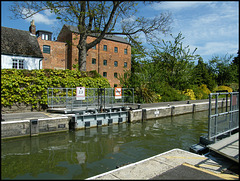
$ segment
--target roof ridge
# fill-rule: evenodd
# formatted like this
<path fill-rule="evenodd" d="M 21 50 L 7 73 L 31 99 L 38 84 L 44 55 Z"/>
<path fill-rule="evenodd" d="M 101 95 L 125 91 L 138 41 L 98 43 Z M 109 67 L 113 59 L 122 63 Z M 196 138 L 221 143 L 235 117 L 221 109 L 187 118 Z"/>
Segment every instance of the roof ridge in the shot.
<path fill-rule="evenodd" d="M 114 41 L 116 41 L 124 43 L 130 44 L 127 40 L 120 36 L 119 36 L 112 34 L 105 34 L 104 38 L 107 39 Z M 65 26 L 72 32 L 78 33 L 79 32 L 76 26 L 72 25 L 65 24 L 62 26 Z M 101 34 L 99 33 L 91 33 L 87 35 L 90 36 L 96 36 L 96 34 Z"/>

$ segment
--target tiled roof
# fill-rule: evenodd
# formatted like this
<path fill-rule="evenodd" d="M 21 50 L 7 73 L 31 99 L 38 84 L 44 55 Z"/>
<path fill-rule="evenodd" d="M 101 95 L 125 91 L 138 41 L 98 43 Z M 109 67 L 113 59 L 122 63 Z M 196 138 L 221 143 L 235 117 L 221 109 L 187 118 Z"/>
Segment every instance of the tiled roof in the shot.
<path fill-rule="evenodd" d="M 111 40 L 124 43 L 130 44 L 127 40 L 122 37 L 113 35 L 105 35 L 104 38 L 105 39 Z M 78 28 L 76 26 L 68 25 L 64 25 L 72 32 L 79 33 Z M 90 36 L 96 37 L 97 35 L 97 33 L 94 33 L 90 34 Z"/>
<path fill-rule="evenodd" d="M 43 56 L 40 47 L 38 43 L 37 38 L 35 35 L 31 35 L 29 31 L 25 31 L 11 28 L 5 27 L 1 27 L 1 54 L 16 55 L 24 56 L 35 57 L 43 58 Z"/>

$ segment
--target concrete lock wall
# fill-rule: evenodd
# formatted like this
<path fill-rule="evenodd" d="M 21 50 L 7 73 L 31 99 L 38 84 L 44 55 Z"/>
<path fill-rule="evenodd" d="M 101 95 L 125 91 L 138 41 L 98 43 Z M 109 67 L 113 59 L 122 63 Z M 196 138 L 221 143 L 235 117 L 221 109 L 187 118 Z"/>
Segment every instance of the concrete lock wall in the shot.
<path fill-rule="evenodd" d="M 197 112 L 201 111 L 205 111 L 209 109 L 209 102 L 204 102 L 202 103 L 188 104 L 178 105 L 163 107 L 149 108 L 133 110 L 129 111 L 129 122 L 142 121 L 150 119 L 160 118 L 163 117 L 179 115 L 184 114 Z M 226 101 L 220 100 L 222 101 L 218 101 L 218 108 L 225 107 L 226 107 Z M 216 108 L 215 107 L 215 101 L 212 101 L 212 109 Z M 228 106 L 230 103 L 230 99 L 228 102 Z"/>
<path fill-rule="evenodd" d="M 68 131 L 69 129 L 69 118 L 67 117 L 58 117 L 56 118 L 37 119 L 31 120 L 13 121 L 9 121 L 1 122 L 1 138 L 10 138 L 26 136 L 35 136 L 40 134 L 44 134 L 54 132 Z"/>
<path fill-rule="evenodd" d="M 15 121 L 1 122 L 1 138 L 13 137 L 17 137 L 26 136 L 30 135 L 30 120 L 23 120 L 21 121 Z"/>

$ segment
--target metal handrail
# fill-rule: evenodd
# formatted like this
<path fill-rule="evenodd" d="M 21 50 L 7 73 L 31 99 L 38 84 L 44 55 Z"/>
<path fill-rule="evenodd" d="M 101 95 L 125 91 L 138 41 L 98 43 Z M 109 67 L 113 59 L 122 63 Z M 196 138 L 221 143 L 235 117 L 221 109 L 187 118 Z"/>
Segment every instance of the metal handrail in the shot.
<path fill-rule="evenodd" d="M 215 142 L 216 140 L 217 142 L 217 137 L 224 135 L 228 133 L 231 135 L 231 132 L 236 129 L 239 128 L 239 92 L 228 92 L 226 93 L 210 93 L 209 96 L 209 106 L 208 125 L 208 138 L 211 142 L 213 138 Z M 218 113 L 218 108 L 219 110 L 218 103 L 218 97 L 221 95 L 226 95 L 226 111 L 224 112 Z M 212 97 L 215 96 L 215 112 L 216 113 L 212 114 Z M 222 121 L 219 121 L 220 119 L 221 118 L 226 118 Z M 228 99 L 229 94 L 230 95 L 230 99 Z M 228 105 L 229 100 L 230 101 L 230 105 Z M 227 110 L 229 106 L 230 110 Z M 220 127 L 220 123 L 222 124 Z M 230 116 L 229 118 L 227 117 Z"/>
<path fill-rule="evenodd" d="M 71 109 L 71 111 L 75 108 L 85 108 L 87 109 L 91 107 L 98 107 L 103 106 L 105 109 L 105 106 L 111 106 L 111 107 L 117 104 L 119 105 L 134 104 L 134 89 L 132 88 L 122 88 L 122 99 L 115 99 L 114 88 L 85 88 L 85 96 L 86 94 L 85 100 L 76 100 L 76 88 L 48 88 L 47 90 L 48 102 L 48 107 L 51 108 L 62 108 Z"/>

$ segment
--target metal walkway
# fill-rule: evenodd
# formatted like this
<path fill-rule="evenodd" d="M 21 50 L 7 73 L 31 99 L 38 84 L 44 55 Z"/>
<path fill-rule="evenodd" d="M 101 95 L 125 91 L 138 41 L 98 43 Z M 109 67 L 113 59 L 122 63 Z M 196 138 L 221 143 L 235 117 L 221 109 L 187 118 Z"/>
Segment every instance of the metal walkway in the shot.
<path fill-rule="evenodd" d="M 208 146 L 209 149 L 213 151 L 230 159 L 238 163 L 239 163 L 239 132 L 232 135 L 231 136 L 221 140 L 213 144 L 209 145 Z"/>

